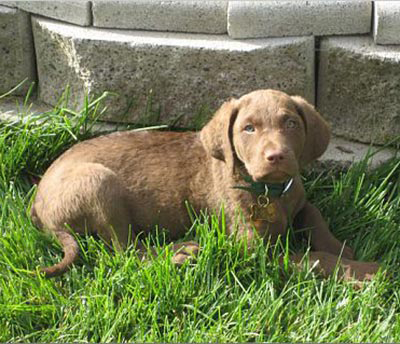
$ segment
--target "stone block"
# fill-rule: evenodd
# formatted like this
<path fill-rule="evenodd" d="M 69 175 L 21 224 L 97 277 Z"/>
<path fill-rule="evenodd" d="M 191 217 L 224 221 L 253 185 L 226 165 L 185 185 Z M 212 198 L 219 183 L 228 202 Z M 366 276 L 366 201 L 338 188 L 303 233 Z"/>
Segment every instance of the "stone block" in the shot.
<path fill-rule="evenodd" d="M 367 156 L 370 157 L 369 163 L 369 168 L 372 169 L 376 168 L 393 158 L 399 155 L 398 154 L 395 149 L 378 147 L 351 141 L 338 137 L 332 137 L 327 150 L 318 160 L 311 165 L 312 168 L 323 171 L 349 168 L 353 163 L 357 163 L 364 160 Z"/>
<path fill-rule="evenodd" d="M 132 0 L 130 1 L 93 1 L 93 25 L 99 27 L 133 29 L 185 32 L 210 33 L 226 33 L 227 21 L 226 17 L 227 11 L 227 1 L 216 0 L 212 1 L 184 1 Z"/>
<path fill-rule="evenodd" d="M 372 6 L 371 1 L 359 0 L 270 0 L 268 1 L 230 1 L 228 8 L 228 33 L 233 38 L 279 37 L 289 36 L 320 35 L 339 35 L 361 33 L 366 33 L 370 32 Z"/>
<path fill-rule="evenodd" d="M 375 43 L 380 44 L 400 44 L 400 1 L 375 1 L 374 6 L 374 37 Z"/>
<path fill-rule="evenodd" d="M 91 6 L 90 1 L 69 0 L 67 1 L 16 1 L 18 8 L 28 12 L 51 18 L 75 24 L 83 26 L 90 26 L 92 21 Z"/>
<path fill-rule="evenodd" d="M 34 53 L 31 28 L 29 14 L 16 9 L 2 6 L 0 6 L 0 94 L 8 92 L 26 78 L 27 80 L 24 85 L 14 92 L 14 94 L 23 94 L 27 91 L 31 84 L 36 78 L 34 58 Z"/>
<path fill-rule="evenodd" d="M 180 116 L 182 125 L 195 122 L 206 109 L 214 110 L 225 100 L 231 97 L 240 96 L 255 89 L 268 88 L 280 89 L 289 93 L 301 95 L 314 102 L 314 37 L 235 41 L 224 35 L 209 35 L 110 30 L 78 27 L 45 19 L 33 19 L 33 28 L 38 59 L 37 65 L 40 83 L 40 99 L 55 105 L 62 91 L 69 84 L 71 91 L 71 104 L 81 104 L 86 91 L 95 96 L 104 91 L 115 91 L 119 95 L 109 99 L 107 118 L 115 121 L 142 122 L 143 115 L 150 102 L 160 115 L 160 122 L 167 122 Z"/>
<path fill-rule="evenodd" d="M 332 123 L 333 132 L 338 135 L 363 142 L 371 142 L 381 144 L 386 144 L 400 135 L 400 46 L 376 46 L 371 37 L 364 37 L 350 36 L 348 37 L 333 37 L 321 39 L 319 63 L 318 97 L 317 105 L 320 110 Z"/>
<path fill-rule="evenodd" d="M 0 6 L 4 6 L 9 7 L 16 8 L 18 3 L 17 1 L 0 1 Z"/>

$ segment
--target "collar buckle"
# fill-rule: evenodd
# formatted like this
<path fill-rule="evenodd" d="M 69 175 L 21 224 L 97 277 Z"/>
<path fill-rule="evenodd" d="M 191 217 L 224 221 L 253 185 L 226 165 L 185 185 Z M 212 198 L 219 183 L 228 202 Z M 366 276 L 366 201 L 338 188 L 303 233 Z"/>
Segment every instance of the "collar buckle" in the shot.
<path fill-rule="evenodd" d="M 291 187 L 293 183 L 293 178 L 291 178 L 286 184 L 286 185 L 283 190 L 281 196 L 285 194 L 287 192 L 288 192 Z"/>

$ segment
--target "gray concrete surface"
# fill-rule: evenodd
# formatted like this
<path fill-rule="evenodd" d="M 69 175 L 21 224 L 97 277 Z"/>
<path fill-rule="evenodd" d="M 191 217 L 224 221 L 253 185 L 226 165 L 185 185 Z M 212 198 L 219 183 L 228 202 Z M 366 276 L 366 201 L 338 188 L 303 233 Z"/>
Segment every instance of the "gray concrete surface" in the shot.
<path fill-rule="evenodd" d="M 302 36 L 309 35 L 338 35 L 362 33 L 366 33 L 370 32 L 371 22 L 372 2 L 363 0 L 270 0 L 266 1 L 230 1 L 228 8 L 228 32 L 231 37 L 236 38 L 265 37 Z"/>
<path fill-rule="evenodd" d="M 192 1 L 187 1 L 183 0 L 179 1 L 141 0 L 121 1 L 105 1 L 95 0 L 93 3 L 93 25 L 99 27 L 150 30 L 184 32 L 210 33 L 221 34 L 227 32 L 227 9 L 228 1 L 215 0 L 211 1 L 202 0 Z"/>
<path fill-rule="evenodd" d="M 387 143 L 400 136 L 400 46 L 376 46 L 371 37 L 363 37 L 351 36 L 349 37 L 339 37 L 323 38 L 320 45 L 319 68 L 318 95 L 317 105 L 320 111 L 330 120 L 334 132 L 338 135 L 363 142 L 370 142 L 382 144 Z"/>
<path fill-rule="evenodd" d="M 374 29 L 373 31 L 375 43 L 380 44 L 400 44 L 400 1 L 395 1 L 376 1 L 374 5 Z"/>
<path fill-rule="evenodd" d="M 34 53 L 29 15 L 17 9 L 1 6 L 0 7 L 0 94 L 8 92 L 24 80 L 27 81 L 13 93 L 17 95 L 23 94 L 29 89 L 31 82 L 36 80 Z"/>
<path fill-rule="evenodd" d="M 353 164 L 364 160 L 367 156 L 370 157 L 369 164 L 370 169 L 376 168 L 396 156 L 399 156 L 395 149 L 387 148 L 354 142 L 338 137 L 333 136 L 327 150 L 324 154 L 314 165 L 315 168 L 331 169 L 342 168 L 347 169 Z"/>
<path fill-rule="evenodd" d="M 104 91 L 112 91 L 119 94 L 110 99 L 107 118 L 116 121 L 147 121 L 145 111 L 151 101 L 154 110 L 160 113 L 159 121 L 164 122 L 182 117 L 178 124 L 188 125 L 214 110 L 225 100 L 231 97 L 240 96 L 255 89 L 266 88 L 280 89 L 292 94 L 299 94 L 313 102 L 314 94 L 314 39 L 310 37 L 235 41 L 224 35 L 200 35 L 144 32 L 136 31 L 118 31 L 82 28 L 49 20 L 36 18 L 32 21 L 38 59 L 38 71 L 40 86 L 40 99 L 54 105 L 68 83 L 72 91 L 71 106 L 80 105 L 87 90 L 92 95 L 97 95 Z"/>
<path fill-rule="evenodd" d="M 91 1 L 77 0 L 73 0 L 63 1 L 59 0 L 45 1 L 20 1 L 0 1 L 0 5 L 16 7 L 27 12 L 71 23 L 82 26 L 87 26 L 91 25 L 92 21 Z"/>

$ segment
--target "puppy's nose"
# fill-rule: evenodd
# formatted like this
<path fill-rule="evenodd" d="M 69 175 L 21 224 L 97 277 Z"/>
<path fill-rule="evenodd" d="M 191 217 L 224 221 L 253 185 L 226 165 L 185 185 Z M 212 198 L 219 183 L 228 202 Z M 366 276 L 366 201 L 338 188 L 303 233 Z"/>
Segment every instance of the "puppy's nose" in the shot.
<path fill-rule="evenodd" d="M 266 159 L 271 163 L 277 163 L 283 160 L 284 160 L 284 156 L 283 152 L 279 151 L 267 151 L 266 154 Z"/>

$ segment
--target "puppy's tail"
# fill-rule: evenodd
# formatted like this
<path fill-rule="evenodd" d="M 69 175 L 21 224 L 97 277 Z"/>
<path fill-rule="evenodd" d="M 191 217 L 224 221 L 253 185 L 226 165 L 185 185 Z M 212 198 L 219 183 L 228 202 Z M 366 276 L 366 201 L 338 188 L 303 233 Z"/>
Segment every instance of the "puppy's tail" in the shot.
<path fill-rule="evenodd" d="M 52 277 L 60 275 L 67 271 L 71 266 L 77 258 L 79 254 L 79 248 L 78 244 L 73 235 L 67 232 L 63 231 L 58 231 L 54 233 L 54 234 L 59 241 L 63 249 L 64 255 L 63 259 L 58 263 L 52 266 L 48 267 L 41 268 L 40 271 L 44 273 L 46 277 Z"/>

